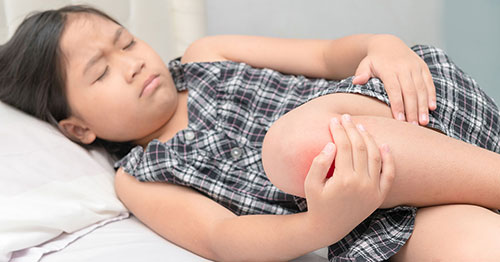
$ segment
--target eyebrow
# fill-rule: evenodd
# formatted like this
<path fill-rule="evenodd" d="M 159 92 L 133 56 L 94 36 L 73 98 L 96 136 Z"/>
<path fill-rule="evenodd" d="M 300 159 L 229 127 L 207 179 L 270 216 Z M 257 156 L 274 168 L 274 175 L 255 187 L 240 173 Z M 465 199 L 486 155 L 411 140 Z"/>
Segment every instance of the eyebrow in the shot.
<path fill-rule="evenodd" d="M 113 45 L 115 45 L 119 39 L 124 29 L 123 27 L 120 27 L 116 30 L 113 41 Z"/>
<path fill-rule="evenodd" d="M 86 72 L 95 64 L 103 57 L 103 53 L 99 51 L 98 53 L 91 58 L 85 67 L 83 72 L 84 76 Z M 121 36 L 124 29 L 123 27 L 119 27 L 115 32 L 113 39 L 113 45 L 115 45 Z"/>

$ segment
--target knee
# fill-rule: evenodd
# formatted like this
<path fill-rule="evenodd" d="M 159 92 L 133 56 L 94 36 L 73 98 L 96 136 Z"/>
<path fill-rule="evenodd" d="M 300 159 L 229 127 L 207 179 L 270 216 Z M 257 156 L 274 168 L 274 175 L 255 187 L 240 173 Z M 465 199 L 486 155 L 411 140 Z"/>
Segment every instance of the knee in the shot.
<path fill-rule="evenodd" d="M 268 178 L 276 187 L 285 192 L 293 195 L 304 196 L 303 184 L 305 179 L 305 174 L 303 174 L 302 162 L 304 158 L 299 158 L 300 155 L 298 141 L 291 139 L 292 134 L 289 132 L 282 132 L 278 130 L 277 126 L 273 126 L 267 133 L 263 142 L 262 151 L 262 161 L 265 173 Z"/>
<path fill-rule="evenodd" d="M 294 118 L 281 119 L 274 123 L 265 136 L 262 149 L 262 161 L 265 173 L 269 179 L 273 184 L 284 192 L 298 196 L 305 197 L 304 188 L 304 182 L 313 159 L 322 149 L 326 143 L 332 140 L 328 126 L 329 117 L 322 121 L 309 122 Z"/>

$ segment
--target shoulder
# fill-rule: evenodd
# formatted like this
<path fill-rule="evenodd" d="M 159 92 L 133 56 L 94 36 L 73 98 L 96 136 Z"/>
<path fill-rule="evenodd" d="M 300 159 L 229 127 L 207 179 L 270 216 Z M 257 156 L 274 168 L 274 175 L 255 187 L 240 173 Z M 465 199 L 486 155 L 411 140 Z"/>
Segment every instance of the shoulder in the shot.
<path fill-rule="evenodd" d="M 187 48 L 182 57 L 181 62 L 182 64 L 186 63 L 197 62 L 207 62 L 224 61 L 228 61 L 221 53 L 220 48 L 220 44 L 222 40 L 220 36 L 208 36 L 199 39 L 194 42 Z"/>

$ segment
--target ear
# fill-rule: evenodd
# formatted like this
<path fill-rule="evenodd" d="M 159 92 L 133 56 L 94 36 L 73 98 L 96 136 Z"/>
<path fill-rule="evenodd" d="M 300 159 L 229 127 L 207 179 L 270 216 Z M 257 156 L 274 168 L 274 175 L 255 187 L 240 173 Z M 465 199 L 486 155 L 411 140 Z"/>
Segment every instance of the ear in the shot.
<path fill-rule="evenodd" d="M 69 117 L 69 118 L 59 121 L 59 126 L 62 132 L 71 139 L 75 141 L 78 141 L 84 144 L 90 144 L 96 139 L 96 135 L 84 122 L 77 118 L 73 116 Z"/>

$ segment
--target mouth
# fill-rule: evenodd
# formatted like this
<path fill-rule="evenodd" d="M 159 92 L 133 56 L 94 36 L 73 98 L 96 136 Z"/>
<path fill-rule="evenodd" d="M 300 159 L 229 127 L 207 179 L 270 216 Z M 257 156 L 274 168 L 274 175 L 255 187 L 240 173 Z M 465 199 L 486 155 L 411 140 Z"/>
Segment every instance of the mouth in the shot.
<path fill-rule="evenodd" d="M 155 74 L 150 76 L 149 76 L 144 83 L 140 94 L 139 97 L 142 97 L 143 95 L 147 95 L 151 93 L 157 88 L 160 83 L 159 78 L 159 74 Z"/>

